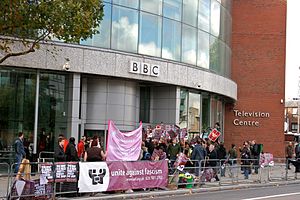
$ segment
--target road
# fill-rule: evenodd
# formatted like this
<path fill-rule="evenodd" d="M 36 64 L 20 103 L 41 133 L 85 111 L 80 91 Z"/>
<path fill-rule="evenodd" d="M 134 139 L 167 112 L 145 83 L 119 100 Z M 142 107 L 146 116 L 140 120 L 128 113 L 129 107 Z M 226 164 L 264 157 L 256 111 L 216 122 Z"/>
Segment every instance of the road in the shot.
<path fill-rule="evenodd" d="M 275 187 L 265 187 L 245 189 L 235 190 L 228 190 L 212 192 L 208 192 L 186 195 L 180 195 L 168 197 L 155 197 L 155 199 L 174 200 L 200 200 L 198 199 L 205 200 L 300 200 L 300 184 L 293 184 L 291 185 L 287 185 Z"/>

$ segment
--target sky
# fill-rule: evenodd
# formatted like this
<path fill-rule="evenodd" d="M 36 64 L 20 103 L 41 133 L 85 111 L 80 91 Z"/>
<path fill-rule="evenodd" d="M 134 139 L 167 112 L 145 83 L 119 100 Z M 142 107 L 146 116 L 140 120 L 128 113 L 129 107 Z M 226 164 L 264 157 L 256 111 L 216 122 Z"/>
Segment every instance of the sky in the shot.
<path fill-rule="evenodd" d="M 287 0 L 287 18 L 286 41 L 286 73 L 285 80 L 286 78 L 285 87 L 285 100 L 288 101 L 294 98 L 300 97 L 300 93 L 298 93 L 298 84 L 300 91 L 300 86 L 298 83 L 300 80 L 300 68 L 299 70 L 300 64 L 300 27 L 299 23 L 300 15 L 300 0 Z"/>

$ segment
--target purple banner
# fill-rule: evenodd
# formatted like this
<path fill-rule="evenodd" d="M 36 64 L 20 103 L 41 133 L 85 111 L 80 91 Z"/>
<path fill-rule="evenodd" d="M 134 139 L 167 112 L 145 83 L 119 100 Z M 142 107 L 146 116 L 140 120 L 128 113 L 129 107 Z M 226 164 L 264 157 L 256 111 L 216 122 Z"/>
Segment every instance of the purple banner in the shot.
<path fill-rule="evenodd" d="M 79 192 L 94 192 L 109 191 L 122 190 L 135 189 L 148 188 L 163 187 L 167 186 L 168 178 L 168 164 L 166 159 L 161 161 L 154 162 L 148 161 L 124 162 L 120 161 L 112 162 L 88 162 L 80 163 L 79 188 Z"/>

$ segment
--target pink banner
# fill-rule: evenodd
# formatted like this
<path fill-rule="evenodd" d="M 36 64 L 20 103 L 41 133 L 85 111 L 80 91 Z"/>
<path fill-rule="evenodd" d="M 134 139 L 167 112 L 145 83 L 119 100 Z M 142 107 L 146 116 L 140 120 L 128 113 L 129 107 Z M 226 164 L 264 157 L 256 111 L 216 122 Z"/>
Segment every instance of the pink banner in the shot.
<path fill-rule="evenodd" d="M 124 133 L 120 132 L 118 128 L 114 125 L 114 124 L 110 119 L 108 129 L 107 148 L 106 161 L 137 161 L 140 155 L 142 139 L 142 124 L 141 122 L 139 128 L 130 132 L 126 132 Z"/>
<path fill-rule="evenodd" d="M 79 188 L 79 192 L 91 192 L 112 191 L 133 189 L 150 188 L 162 187 L 166 187 L 168 182 L 168 160 L 163 160 L 155 162 L 147 161 L 125 162 L 118 161 L 114 162 L 80 162 Z"/>

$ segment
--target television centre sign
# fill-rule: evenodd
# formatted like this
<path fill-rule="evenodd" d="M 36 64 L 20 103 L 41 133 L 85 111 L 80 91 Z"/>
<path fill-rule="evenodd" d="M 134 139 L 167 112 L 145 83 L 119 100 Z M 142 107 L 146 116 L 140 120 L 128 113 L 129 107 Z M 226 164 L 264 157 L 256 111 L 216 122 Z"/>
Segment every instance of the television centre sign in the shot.
<path fill-rule="evenodd" d="M 270 118 L 270 114 L 269 112 L 253 111 L 248 112 L 243 110 L 233 110 L 235 119 L 233 120 L 233 124 L 236 126 L 250 126 L 259 127 L 260 123 L 258 120 L 259 119 L 266 118 Z"/>

